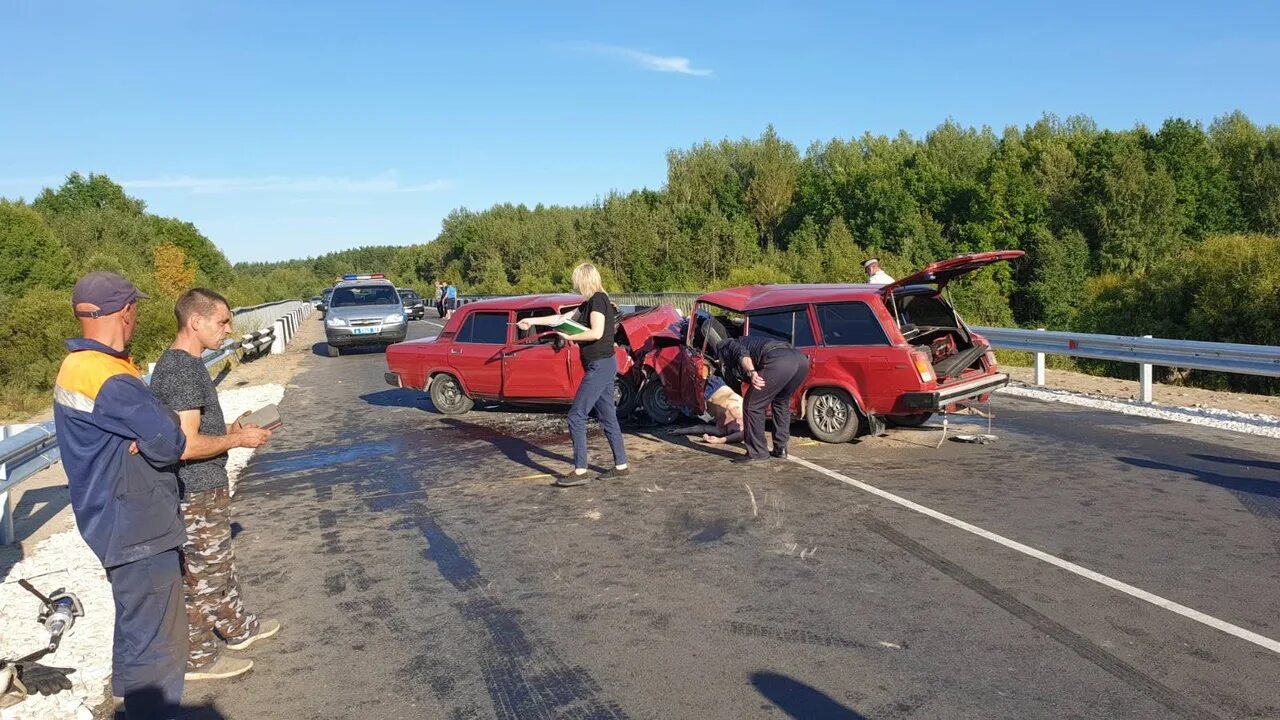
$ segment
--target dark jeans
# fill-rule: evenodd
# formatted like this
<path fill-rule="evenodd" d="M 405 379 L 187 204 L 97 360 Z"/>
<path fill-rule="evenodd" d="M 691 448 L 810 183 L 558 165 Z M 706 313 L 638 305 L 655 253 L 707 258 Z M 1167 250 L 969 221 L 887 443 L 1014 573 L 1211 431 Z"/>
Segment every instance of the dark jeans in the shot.
<path fill-rule="evenodd" d="M 175 716 L 181 700 L 188 647 L 187 624 L 179 551 L 175 548 L 141 560 L 107 569 L 116 611 L 113 647 L 112 681 L 114 694 L 123 698 L 128 720 L 165 720 Z"/>
<path fill-rule="evenodd" d="M 584 469 L 588 468 L 587 435 L 587 421 L 589 413 L 593 410 L 604 431 L 612 450 L 615 466 L 628 464 L 621 429 L 617 420 L 614 396 L 614 388 L 617 372 L 617 358 L 611 355 L 605 359 L 593 361 L 586 365 L 586 372 L 568 414 L 568 422 L 573 443 L 575 468 Z"/>
<path fill-rule="evenodd" d="M 772 407 L 774 447 L 776 451 L 787 448 L 791 418 L 791 398 L 809 373 L 808 357 L 788 346 L 770 351 L 762 358 L 763 362 L 756 369 L 765 381 L 765 389 L 750 388 L 744 398 L 744 441 L 749 456 L 758 459 L 768 457 L 768 452 L 765 434 L 766 408 Z"/>

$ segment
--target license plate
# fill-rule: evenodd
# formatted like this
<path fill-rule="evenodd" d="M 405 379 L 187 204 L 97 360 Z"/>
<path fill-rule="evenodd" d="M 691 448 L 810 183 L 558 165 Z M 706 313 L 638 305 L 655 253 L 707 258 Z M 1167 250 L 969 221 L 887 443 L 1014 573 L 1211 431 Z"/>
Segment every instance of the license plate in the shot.
<path fill-rule="evenodd" d="M 380 331 L 380 327 L 357 327 L 353 329 L 354 334 L 358 335 L 369 334 L 376 334 Z"/>

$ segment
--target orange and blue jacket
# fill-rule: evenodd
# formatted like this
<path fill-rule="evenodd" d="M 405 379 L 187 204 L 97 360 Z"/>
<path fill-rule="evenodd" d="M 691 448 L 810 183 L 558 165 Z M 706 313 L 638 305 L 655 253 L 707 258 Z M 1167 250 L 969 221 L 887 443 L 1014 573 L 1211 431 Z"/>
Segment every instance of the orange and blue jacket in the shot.
<path fill-rule="evenodd" d="M 187 536 L 180 512 L 176 468 L 187 443 L 177 416 L 151 393 L 126 353 L 89 339 L 67 340 L 68 356 L 64 359 L 54 389 L 54 416 L 62 461 L 68 478 L 71 502 L 81 535 L 107 569 L 138 560 L 181 546 Z M 132 442 L 137 442 L 138 455 L 128 451 Z"/>

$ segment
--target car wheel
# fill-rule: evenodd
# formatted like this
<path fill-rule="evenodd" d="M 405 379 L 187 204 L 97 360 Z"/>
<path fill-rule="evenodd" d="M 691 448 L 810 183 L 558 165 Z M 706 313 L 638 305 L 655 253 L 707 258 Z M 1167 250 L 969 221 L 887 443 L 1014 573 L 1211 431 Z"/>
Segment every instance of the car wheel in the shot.
<path fill-rule="evenodd" d="M 920 427 L 932 417 L 932 413 L 924 413 L 905 415 L 889 415 L 884 417 L 888 425 L 898 427 L 907 427 L 909 428 Z"/>
<path fill-rule="evenodd" d="M 456 378 L 448 374 L 440 374 L 431 382 L 430 395 L 433 404 L 438 411 L 446 415 L 454 415 L 466 413 L 473 407 L 474 403 L 463 391 L 460 384 Z"/>
<path fill-rule="evenodd" d="M 850 441 L 856 434 L 860 424 L 858 411 L 848 394 L 842 390 L 831 388 L 813 390 L 808 395 L 806 418 L 810 430 L 816 439 L 829 443 L 844 443 Z"/>
<path fill-rule="evenodd" d="M 679 411 L 669 402 L 660 379 L 655 377 L 648 381 L 641 390 L 640 397 L 641 404 L 645 412 L 653 422 L 664 425 L 673 423 L 679 416 Z"/>
<path fill-rule="evenodd" d="M 614 397 L 618 418 L 626 418 L 632 415 L 637 407 L 637 392 L 632 382 L 624 377 L 617 377 L 615 381 Z"/>
<path fill-rule="evenodd" d="M 328 357 L 333 358 L 339 357 L 341 353 L 341 350 L 331 344 L 327 344 L 326 349 L 326 353 Z"/>

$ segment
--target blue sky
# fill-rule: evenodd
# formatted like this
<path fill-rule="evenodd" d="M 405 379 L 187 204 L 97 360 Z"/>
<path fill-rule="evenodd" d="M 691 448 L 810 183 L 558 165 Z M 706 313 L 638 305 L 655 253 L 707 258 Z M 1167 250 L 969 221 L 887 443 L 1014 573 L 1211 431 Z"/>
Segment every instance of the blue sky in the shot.
<path fill-rule="evenodd" d="M 581 204 L 616 190 L 663 185 L 666 151 L 713 138 L 756 136 L 770 123 L 802 148 L 815 140 L 906 130 L 919 136 L 950 116 L 964 125 L 1026 125 L 1045 113 L 1090 115 L 1103 127 L 1126 128 L 1176 115 L 1206 121 L 1237 108 L 1261 124 L 1280 123 L 1280 3 L 1069 3 L 990 2 L 808 3 L 702 2 L 443 3 L 35 2 L 0 0 L 0 197 L 31 197 L 72 171 L 106 173 L 158 213 L 193 221 L 234 261 L 287 259 L 365 244 L 405 244 L 429 241 L 453 208 L 482 209 L 498 202 Z"/>

